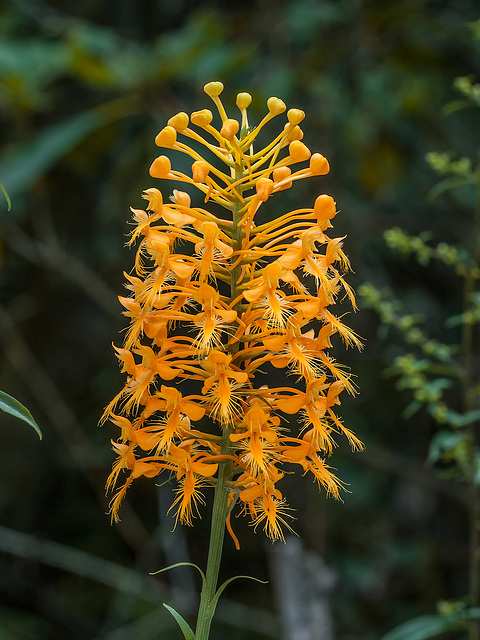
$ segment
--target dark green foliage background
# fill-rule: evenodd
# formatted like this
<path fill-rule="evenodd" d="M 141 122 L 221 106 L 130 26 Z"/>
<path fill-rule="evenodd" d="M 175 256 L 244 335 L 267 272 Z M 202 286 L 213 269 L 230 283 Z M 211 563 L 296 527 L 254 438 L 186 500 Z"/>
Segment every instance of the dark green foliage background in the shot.
<path fill-rule="evenodd" d="M 328 157 L 333 169 L 328 177 L 302 182 L 286 200 L 272 198 L 271 216 L 280 214 L 293 204 L 308 206 L 319 192 L 332 194 L 341 213 L 335 220 L 335 235 L 343 236 L 355 273 L 349 280 L 356 287 L 366 280 L 394 289 L 410 309 L 426 314 L 433 335 L 451 340 L 440 320 L 461 305 L 458 277 L 445 268 L 424 269 L 387 252 L 381 232 L 398 224 L 413 234 L 431 228 L 435 240 L 465 244 L 471 220 L 471 193 L 461 190 L 430 203 L 425 198 L 437 179 L 424 160 L 425 152 L 454 149 L 476 158 L 480 116 L 471 110 L 444 116 L 442 106 L 456 97 L 451 84 L 458 75 L 480 75 L 480 43 L 466 24 L 480 17 L 475 0 L 402 0 L 266 0 L 240 3 L 155 0 L 63 1 L 9 0 L 0 8 L 0 177 L 12 200 L 12 210 L 0 204 L 0 387 L 30 408 L 45 435 L 42 444 L 28 427 L 6 415 L 0 419 L 0 525 L 32 536 L 23 551 L 9 552 L 0 532 L 0 639 L 114 639 L 113 631 L 156 609 L 149 599 L 123 594 L 80 574 L 81 558 L 72 572 L 35 559 L 35 538 L 46 539 L 146 573 L 166 564 L 162 537 L 173 525 L 150 480 L 140 480 L 130 493 L 121 529 L 110 525 L 101 491 L 112 460 L 110 438 L 116 435 L 110 426 L 96 427 L 103 408 L 123 383 L 110 342 L 120 343 L 124 319 L 115 296 L 123 293 L 123 270 L 130 270 L 134 254 L 125 248 L 130 206 L 142 207 L 141 191 L 153 185 L 147 170 L 157 152 L 152 139 L 173 113 L 211 107 L 201 88 L 211 79 L 224 81 L 226 110 L 240 90 L 254 94 L 251 119 L 259 121 L 272 94 L 306 111 L 305 142 Z M 426 459 L 435 424 L 422 411 L 407 421 L 400 415 L 409 399 L 395 388 L 394 380 L 381 374 L 400 347 L 379 338 L 377 317 L 366 310 L 348 320 L 367 341 L 362 355 L 338 347 L 337 357 L 355 372 L 361 392 L 355 400 L 345 399 L 342 409 L 345 421 L 367 445 L 366 453 L 351 455 L 342 441 L 331 462 L 350 487 L 343 504 L 325 500 L 305 478 L 285 480 L 287 498 L 297 512 L 295 527 L 309 549 L 321 554 L 337 578 L 332 600 L 336 640 L 374 640 L 405 619 L 434 611 L 437 600 L 463 597 L 467 592 L 467 520 L 463 485 L 439 480 Z M 268 578 L 264 538 L 239 519 L 234 522 L 243 543 L 239 554 L 226 542 L 225 577 L 239 573 Z M 271 587 L 238 581 L 226 592 L 230 600 L 275 612 Z M 203 565 L 207 546 L 208 512 L 186 533 L 191 559 Z M 216 638 L 267 638 L 258 630 L 235 631 L 219 620 Z M 167 625 L 158 637 L 178 639 L 179 631 Z M 169 614 L 160 612 L 150 627 L 161 629 Z M 156 580 L 167 585 L 168 575 Z"/>

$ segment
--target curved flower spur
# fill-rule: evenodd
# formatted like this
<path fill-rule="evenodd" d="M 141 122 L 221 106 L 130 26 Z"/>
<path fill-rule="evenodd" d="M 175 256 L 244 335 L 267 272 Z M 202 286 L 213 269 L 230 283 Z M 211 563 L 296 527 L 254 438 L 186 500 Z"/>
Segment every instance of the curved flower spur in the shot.
<path fill-rule="evenodd" d="M 120 503 L 133 480 L 141 476 L 155 477 L 162 473 L 176 477 L 176 495 L 172 507 L 181 523 L 190 524 L 208 486 L 215 487 L 210 554 L 207 570 L 210 592 L 205 602 L 214 598 L 225 525 L 239 548 L 229 518 L 236 503 L 274 540 L 282 537 L 289 510 L 278 486 L 285 473 L 299 467 L 335 498 L 342 486 L 325 461 L 333 449 L 335 432 L 346 436 L 353 449 L 361 449 L 361 443 L 336 415 L 335 408 L 343 391 L 355 393 L 349 373 L 330 356 L 332 335 L 339 334 L 346 344 L 361 347 L 358 337 L 331 310 L 338 296 L 348 297 L 355 308 L 354 293 L 343 277 L 350 264 L 342 249 L 342 239 L 326 236 L 337 211 L 332 197 L 320 194 L 310 208 L 296 209 L 268 222 L 255 225 L 256 214 L 277 193 L 291 188 L 296 180 L 328 174 L 329 165 L 324 156 L 307 149 L 300 126 L 305 114 L 297 108 L 286 111 L 287 123 L 271 142 L 257 151 L 257 136 L 270 121 L 287 110 L 282 100 L 272 97 L 267 102 L 268 112 L 258 125 L 250 128 L 246 112 L 253 98 L 247 93 L 239 93 L 236 101 L 242 121 L 229 118 L 219 97 L 224 87 L 219 81 L 204 86 L 220 115 L 221 127 L 216 129 L 211 110 L 175 114 L 155 139 L 157 146 L 180 152 L 191 159 L 191 175 L 174 170 L 168 156 L 160 155 L 150 166 L 150 176 L 192 186 L 204 193 L 204 207 L 192 206 L 190 194 L 176 189 L 167 204 L 157 188 L 146 189 L 147 211 L 132 209 L 135 226 L 129 244 L 138 243 L 134 275 L 126 275 L 129 296 L 120 298 L 130 322 L 123 347 L 115 350 L 127 378 L 125 386 L 107 407 L 104 414 L 121 432 L 113 447 L 118 456 L 108 481 L 108 488 L 117 487 L 111 506 L 113 519 L 117 519 Z M 272 378 L 261 370 L 267 364 L 294 377 L 294 387 L 267 385 Z M 209 637 L 197 627 L 195 638 Z"/>

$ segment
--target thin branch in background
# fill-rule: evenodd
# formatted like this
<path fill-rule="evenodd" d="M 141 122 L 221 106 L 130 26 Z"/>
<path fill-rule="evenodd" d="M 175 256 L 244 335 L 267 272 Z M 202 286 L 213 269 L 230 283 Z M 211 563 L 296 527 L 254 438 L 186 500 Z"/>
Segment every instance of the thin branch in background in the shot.
<path fill-rule="evenodd" d="M 64 445 L 92 487 L 103 508 L 108 509 L 103 486 L 104 478 L 99 476 L 97 472 L 104 469 L 102 462 L 69 406 L 44 368 L 29 348 L 8 312 L 4 307 L 0 305 L 0 341 L 8 358 L 34 396 L 60 437 Z M 150 539 L 149 534 L 129 505 L 118 527 L 119 532 L 138 558 L 145 556 L 149 557 L 148 565 L 158 555 Z"/>
<path fill-rule="evenodd" d="M 44 265 L 57 271 L 77 285 L 98 307 L 111 316 L 118 317 L 118 307 L 117 296 L 111 287 L 93 270 L 76 257 L 66 251 L 54 238 L 51 233 L 42 241 L 31 237 L 26 233 L 13 221 L 2 222 L 4 232 L 2 236 L 9 247 L 26 260 L 35 264 Z"/>
<path fill-rule="evenodd" d="M 369 467 L 373 467 L 389 475 L 393 475 L 450 499 L 466 508 L 469 506 L 469 499 L 461 485 L 435 477 L 428 467 L 411 459 L 393 452 L 387 448 L 374 444 L 368 443 L 361 457 L 355 457 L 356 461 Z M 354 456 L 346 449 L 344 454 L 350 457 Z"/>
<path fill-rule="evenodd" d="M 0 550 L 27 559 L 43 563 L 94 581 L 131 595 L 159 604 L 165 599 L 169 597 L 169 590 L 158 581 L 148 575 L 141 573 L 87 552 L 5 527 L 0 526 Z"/>

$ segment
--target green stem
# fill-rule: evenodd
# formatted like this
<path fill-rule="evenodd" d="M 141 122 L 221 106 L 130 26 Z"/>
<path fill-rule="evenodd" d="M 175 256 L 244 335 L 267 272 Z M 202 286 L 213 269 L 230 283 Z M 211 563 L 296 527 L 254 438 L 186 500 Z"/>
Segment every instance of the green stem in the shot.
<path fill-rule="evenodd" d="M 195 633 L 195 640 L 208 640 L 215 609 L 214 597 L 217 590 L 218 579 L 221 561 L 228 508 L 229 484 L 232 478 L 232 471 L 233 463 L 230 459 L 219 464 L 218 475 L 214 498 L 207 565 L 205 576 L 206 578 L 202 589 Z M 233 207 L 233 226 L 232 237 L 235 251 L 241 247 L 241 230 L 238 223 L 240 218 L 241 202 L 237 200 Z M 234 426 L 229 424 L 224 426 L 220 452 L 225 455 L 230 453 L 231 443 L 229 438 Z M 231 273 L 230 282 L 230 293 L 232 302 L 238 295 L 238 280 L 241 268 L 239 264 Z M 244 168 L 240 165 L 236 165 L 232 181 L 237 181 L 242 175 Z M 227 348 L 232 354 L 238 352 L 239 346 L 238 342 Z M 240 305 L 239 300 L 236 305 L 237 311 Z"/>
<path fill-rule="evenodd" d="M 213 506 L 210 540 L 206 574 L 206 580 L 202 589 L 195 636 L 195 640 L 208 640 L 211 624 L 215 610 L 212 602 L 216 591 L 223 547 L 225 525 L 228 509 L 228 489 L 227 485 L 231 477 L 232 462 L 228 461 L 220 465 Z"/>

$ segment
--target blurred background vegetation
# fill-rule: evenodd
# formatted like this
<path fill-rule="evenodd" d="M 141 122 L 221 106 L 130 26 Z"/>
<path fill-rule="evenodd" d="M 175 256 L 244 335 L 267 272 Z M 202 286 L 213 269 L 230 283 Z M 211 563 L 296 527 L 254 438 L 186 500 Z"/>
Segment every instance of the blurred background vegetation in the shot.
<path fill-rule="evenodd" d="M 328 177 L 302 182 L 272 216 L 299 202 L 306 207 L 320 191 L 333 195 L 341 212 L 335 221 L 335 235 L 342 236 L 355 272 L 348 280 L 358 289 L 366 280 L 394 292 L 408 310 L 424 314 L 432 337 L 458 343 L 458 328 L 445 329 L 444 319 L 463 306 L 457 274 L 437 264 L 424 269 L 412 258 L 395 256 L 384 243 L 383 231 L 398 225 L 414 236 L 427 228 L 434 240 L 464 246 L 472 230 L 472 190 L 466 187 L 426 200 L 438 179 L 425 160 L 426 152 L 455 150 L 462 156 L 478 157 L 479 114 L 473 110 L 442 112 L 443 105 L 457 98 L 452 84 L 457 76 L 480 76 L 479 8 L 476 0 L 260 0 L 232 4 L 220 0 L 82 0 L 8 0 L 0 7 L 0 176 L 13 204 L 0 203 L 0 387 L 29 407 L 43 431 L 42 443 L 30 428 L 6 415 L 0 416 L 0 640 L 101 640 L 179 638 L 179 633 L 159 602 L 178 603 L 188 615 L 195 603 L 197 580 L 187 570 L 150 579 L 148 574 L 171 562 L 190 559 L 204 565 L 208 536 L 208 509 L 192 529 L 171 530 L 168 488 L 156 488 L 151 480 L 139 480 L 122 512 L 121 525 L 111 527 L 103 487 L 112 459 L 110 426 L 97 427 L 103 408 L 123 384 L 110 342 L 119 343 L 125 322 L 116 296 L 123 293 L 123 270 L 130 270 L 134 255 L 125 248 L 130 206 L 142 207 L 141 191 L 153 185 L 147 169 L 157 153 L 152 140 L 173 113 L 210 107 L 202 89 L 207 81 L 220 80 L 225 84 L 225 103 L 233 104 L 237 91 L 254 94 L 251 119 L 262 118 L 267 98 L 273 95 L 307 112 L 304 141 L 329 159 L 332 169 Z M 382 327 L 375 312 L 365 309 L 348 321 L 367 340 L 363 354 L 337 352 L 356 374 L 361 395 L 343 402 L 343 418 L 366 444 L 366 452 L 352 456 L 344 442 L 335 452 L 333 465 L 350 487 L 341 504 L 325 500 L 308 481 L 286 479 L 304 551 L 324 560 L 331 573 L 329 607 L 335 640 L 376 640 L 401 621 L 434 611 L 439 600 L 456 600 L 468 594 L 468 511 L 465 485 L 440 475 L 427 454 L 437 427 L 430 413 L 419 410 L 407 419 L 403 411 L 412 398 L 387 371 L 403 350 L 400 337 Z M 275 597 L 275 555 L 278 551 L 240 519 L 234 522 L 243 546 L 239 553 L 226 541 L 225 577 L 241 572 L 270 580 L 270 586 L 235 582 L 219 610 L 215 638 L 280 638 L 278 591 Z"/>

